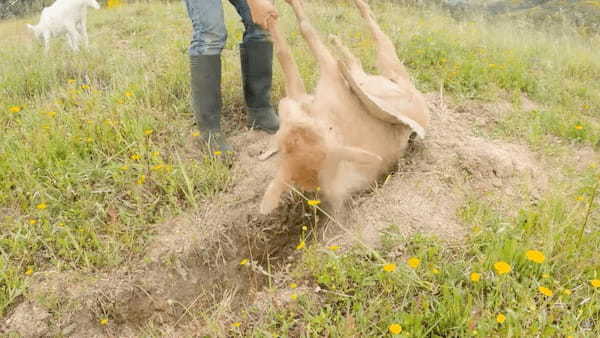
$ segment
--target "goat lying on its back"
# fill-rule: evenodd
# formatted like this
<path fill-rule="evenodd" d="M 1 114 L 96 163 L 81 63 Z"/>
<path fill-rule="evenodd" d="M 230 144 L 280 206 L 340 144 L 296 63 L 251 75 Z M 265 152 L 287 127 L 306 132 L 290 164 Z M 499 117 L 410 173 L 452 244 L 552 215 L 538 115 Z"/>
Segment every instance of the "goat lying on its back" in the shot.
<path fill-rule="evenodd" d="M 293 185 L 308 191 L 319 188 L 333 208 L 337 209 L 351 193 L 364 189 L 395 165 L 403 154 L 412 131 L 423 137 L 429 118 L 428 108 L 422 95 L 412 84 L 406 70 L 397 57 L 393 43 L 378 26 L 367 4 L 362 0 L 354 0 L 377 43 L 377 65 L 382 75 L 377 76 L 365 74 L 360 63 L 338 39 L 333 40 L 342 55 L 338 61 L 321 40 L 305 14 L 301 0 L 286 0 L 293 8 L 303 36 L 319 64 L 320 76 L 314 95 L 307 93 L 288 44 L 278 29 L 276 21 L 278 15 L 272 5 L 266 0 L 249 0 L 255 22 L 266 27 L 272 35 L 285 79 L 286 96 L 279 104 L 280 129 L 276 135 L 280 152 L 280 167 L 277 175 L 269 185 L 261 203 L 261 213 L 269 213 L 278 205 L 281 194 Z"/>
<path fill-rule="evenodd" d="M 49 41 L 51 37 L 61 35 L 66 33 L 69 46 L 75 51 L 79 50 L 79 44 L 82 39 L 86 48 L 89 44 L 86 25 L 87 13 L 87 7 L 100 8 L 100 6 L 96 0 L 57 0 L 54 4 L 43 9 L 41 14 L 39 23 L 35 26 L 28 24 L 28 28 L 31 29 L 37 38 L 42 40 L 46 51 L 49 49 Z"/>

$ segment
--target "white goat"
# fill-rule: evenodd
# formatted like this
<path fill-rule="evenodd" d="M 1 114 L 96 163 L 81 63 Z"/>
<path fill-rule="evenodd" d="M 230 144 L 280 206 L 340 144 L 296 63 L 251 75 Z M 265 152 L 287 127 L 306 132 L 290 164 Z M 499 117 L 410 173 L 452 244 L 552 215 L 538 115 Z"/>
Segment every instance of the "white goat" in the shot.
<path fill-rule="evenodd" d="M 37 39 L 42 39 L 46 53 L 49 48 L 49 41 L 51 37 L 66 34 L 68 43 L 73 51 L 78 51 L 80 42 L 82 39 L 86 48 L 89 44 L 86 25 L 87 17 L 87 7 L 98 9 L 101 7 L 96 0 L 58 0 L 51 5 L 42 10 L 39 23 L 36 26 L 27 24 L 28 28 L 32 30 Z"/>

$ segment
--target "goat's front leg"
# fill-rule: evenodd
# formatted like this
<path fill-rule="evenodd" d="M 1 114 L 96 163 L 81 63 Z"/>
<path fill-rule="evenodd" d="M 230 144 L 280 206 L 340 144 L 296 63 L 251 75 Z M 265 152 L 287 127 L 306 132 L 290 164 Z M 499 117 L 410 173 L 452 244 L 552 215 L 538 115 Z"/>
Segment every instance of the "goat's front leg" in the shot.
<path fill-rule="evenodd" d="M 86 17 L 83 17 L 79 23 L 77 28 L 82 38 L 84 45 L 85 48 L 87 49 L 89 46 L 89 40 L 87 32 L 87 26 L 86 28 L 87 22 L 85 21 L 87 21 Z"/>
<path fill-rule="evenodd" d="M 288 170 L 283 166 L 279 171 L 276 177 L 272 180 L 267 189 L 263 197 L 260 207 L 260 212 L 263 214 L 268 214 L 272 212 L 278 205 L 282 194 L 289 189 L 289 177 Z"/>
<path fill-rule="evenodd" d="M 81 39 L 80 35 L 77 30 L 75 26 L 75 24 L 70 24 L 66 26 L 67 33 L 70 43 L 70 45 L 73 51 L 78 51 L 79 49 L 79 42 Z"/>
<path fill-rule="evenodd" d="M 409 74 L 404 66 L 397 56 L 394 44 L 390 39 L 383 31 L 377 23 L 371 10 L 367 3 L 362 0 L 354 0 L 355 4 L 358 8 L 362 17 L 364 18 L 377 44 L 377 65 L 382 75 L 395 82 L 399 83 L 409 79 Z"/>

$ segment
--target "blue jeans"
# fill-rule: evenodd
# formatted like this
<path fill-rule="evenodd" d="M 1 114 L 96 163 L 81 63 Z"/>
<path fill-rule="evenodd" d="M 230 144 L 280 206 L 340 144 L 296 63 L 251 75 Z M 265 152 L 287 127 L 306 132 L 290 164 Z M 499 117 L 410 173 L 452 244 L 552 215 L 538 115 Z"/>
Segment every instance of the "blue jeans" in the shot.
<path fill-rule="evenodd" d="M 190 56 L 205 55 L 219 55 L 224 47 L 227 39 L 227 32 L 224 19 L 222 0 L 184 0 L 193 28 L 193 34 L 189 49 Z M 247 4 L 246 0 L 228 0 L 235 7 L 243 22 L 245 29 L 243 38 L 244 42 L 253 41 L 262 41 L 269 40 L 269 34 L 259 26 L 253 23 L 250 10 Z"/>

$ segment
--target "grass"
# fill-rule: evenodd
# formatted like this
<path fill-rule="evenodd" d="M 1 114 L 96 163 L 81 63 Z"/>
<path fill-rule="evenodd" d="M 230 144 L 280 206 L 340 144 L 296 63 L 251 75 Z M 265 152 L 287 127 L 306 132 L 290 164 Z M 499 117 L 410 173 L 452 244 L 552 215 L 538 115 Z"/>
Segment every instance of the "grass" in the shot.
<path fill-rule="evenodd" d="M 400 224 L 392 224 L 377 253 L 360 247 L 333 251 L 307 241 L 305 251 L 290 277 L 301 286 L 291 291 L 298 299 L 262 314 L 253 313 L 229 334 L 258 336 L 381 336 L 390 334 L 390 324 L 401 325 L 403 336 L 597 336 L 600 332 L 600 293 L 589 281 L 600 278 L 598 193 L 599 167 L 579 171 L 567 160 L 574 150 L 597 147 L 600 141 L 600 37 L 531 26 L 527 21 L 486 22 L 482 17 L 460 22 L 435 9 L 417 9 L 380 1 L 373 5 L 384 30 L 390 34 L 422 92 L 442 90 L 456 100 L 511 101 L 514 111 L 482 132 L 487 136 L 527 143 L 543 159 L 555 165 L 561 176 L 552 178 L 545 195 L 517 205 L 501 205 L 474 197 L 461 209 L 460 217 L 471 232 L 464 242 L 453 246 L 428 235 L 400 236 Z M 141 3 L 89 12 L 90 50 L 77 54 L 67 53 L 65 43 L 54 41 L 50 55 L 45 59 L 23 25 L 34 18 L 0 21 L 0 125 L 3 131 L 0 141 L 0 313 L 5 314 L 26 289 L 31 274 L 39 271 L 76 269 L 93 272 L 122 266 L 141 256 L 156 224 L 209 201 L 211 196 L 228 185 L 228 169 L 217 158 L 189 154 L 196 137 L 188 102 L 189 88 L 186 50 L 191 28 L 181 3 Z M 373 46 L 355 10 L 346 2 L 309 2 L 307 8 L 320 32 L 339 34 L 363 61 L 367 69 L 373 69 Z M 230 5 L 225 8 L 230 37 L 225 51 L 223 81 L 225 116 L 231 116 L 242 103 L 237 46 L 243 31 Z M 286 31 L 304 77 L 312 87 L 317 78 L 311 58 L 287 7 L 279 3 Z M 526 259 L 527 250 L 540 250 L 546 258 L 541 265 Z M 536 110 L 524 113 L 520 106 L 524 96 L 537 103 Z M 513 271 L 498 275 L 493 266 L 504 260 Z M 281 72 L 276 71 L 275 100 L 282 96 Z M 419 258 L 419 266 L 413 269 L 405 263 L 412 257 Z M 542 285 L 554 293 L 548 298 L 537 289 Z M 396 265 L 395 271 L 383 271 L 385 263 Z M 478 283 L 471 280 L 472 271 L 481 274 Z M 306 291 L 318 285 L 323 294 Z M 499 313 L 506 317 L 503 323 L 496 321 Z"/>

